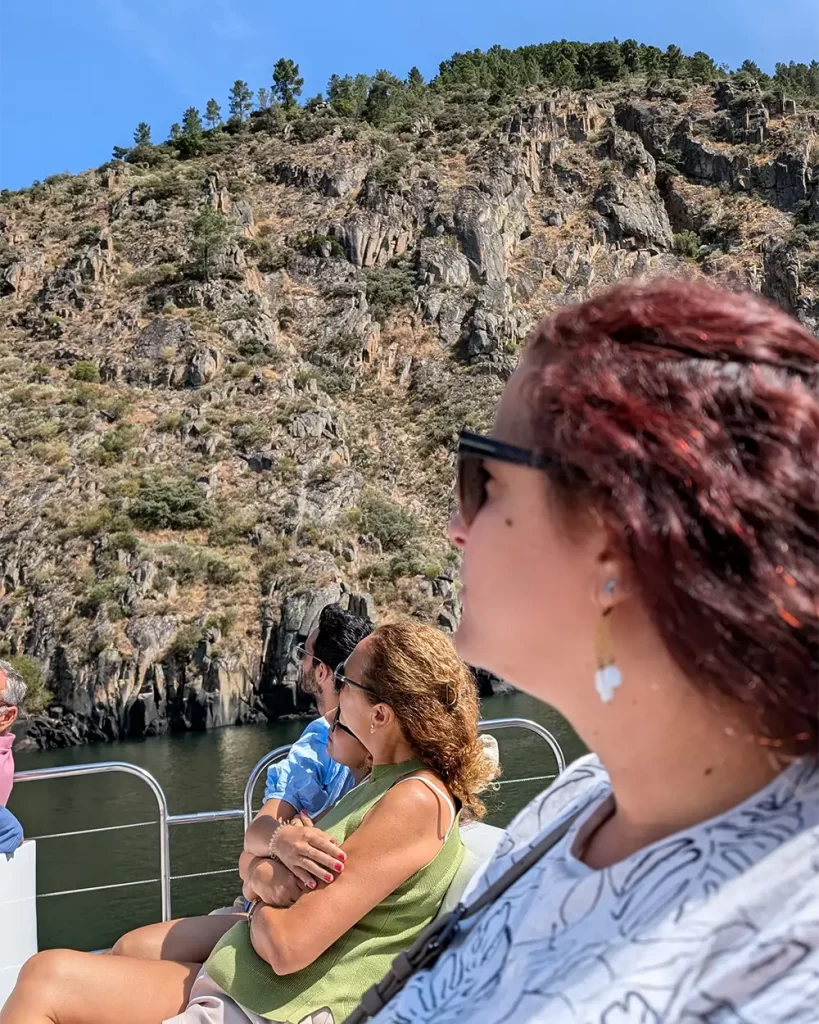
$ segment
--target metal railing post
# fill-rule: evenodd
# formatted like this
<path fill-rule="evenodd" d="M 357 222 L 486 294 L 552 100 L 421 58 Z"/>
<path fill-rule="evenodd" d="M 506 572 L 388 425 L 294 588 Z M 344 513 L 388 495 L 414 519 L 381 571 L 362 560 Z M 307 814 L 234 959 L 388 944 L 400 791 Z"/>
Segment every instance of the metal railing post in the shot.
<path fill-rule="evenodd" d="M 534 733 L 539 736 L 549 745 L 556 760 L 559 774 L 565 770 L 566 766 L 565 756 L 559 743 L 549 730 L 534 721 L 520 718 L 503 718 L 505 719 L 482 720 L 479 724 L 480 731 L 492 731 L 496 729 L 513 728 L 520 728 Z"/>
<path fill-rule="evenodd" d="M 287 744 L 278 747 L 264 755 L 257 762 L 251 771 L 243 793 L 244 826 L 246 830 L 253 819 L 252 803 L 253 790 L 258 779 L 263 771 L 274 761 L 286 757 L 292 744 Z"/>
<path fill-rule="evenodd" d="M 163 922 L 171 919 L 171 908 L 170 846 L 168 821 L 169 817 L 167 801 L 163 790 L 154 776 L 141 767 L 125 762 L 100 762 L 95 764 L 75 765 L 31 770 L 16 772 L 14 778 L 15 785 L 22 782 L 99 774 L 107 772 L 117 771 L 137 777 L 151 789 L 158 807 L 160 878 L 161 908 Z"/>

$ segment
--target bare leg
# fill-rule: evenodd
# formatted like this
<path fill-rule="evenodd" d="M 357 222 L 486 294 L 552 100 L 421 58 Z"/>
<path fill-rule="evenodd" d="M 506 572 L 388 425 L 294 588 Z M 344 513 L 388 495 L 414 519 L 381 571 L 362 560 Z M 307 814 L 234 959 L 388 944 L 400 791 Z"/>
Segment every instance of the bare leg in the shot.
<path fill-rule="evenodd" d="M 50 950 L 34 955 L 23 967 L 14 990 L 0 1012 L 0 1024 L 156 1024 L 181 1012 L 186 1007 L 190 990 L 202 965 L 144 961 L 65 950 Z"/>
<path fill-rule="evenodd" d="M 144 926 L 128 932 L 117 941 L 111 951 L 114 955 L 146 960 L 159 960 L 189 963 L 204 963 L 217 943 L 227 931 L 240 921 L 245 920 L 245 914 L 232 914 L 186 918 Z"/>

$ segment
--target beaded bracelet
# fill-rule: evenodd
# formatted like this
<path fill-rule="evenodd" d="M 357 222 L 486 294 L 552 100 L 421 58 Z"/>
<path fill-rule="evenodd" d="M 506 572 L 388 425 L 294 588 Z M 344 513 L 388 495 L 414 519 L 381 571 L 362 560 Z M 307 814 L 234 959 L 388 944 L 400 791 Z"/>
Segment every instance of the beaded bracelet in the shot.
<path fill-rule="evenodd" d="M 281 862 L 275 851 L 276 841 L 280 830 L 283 824 L 286 824 L 280 819 L 274 819 L 276 823 L 276 827 L 270 837 L 268 845 L 268 854 L 269 858 L 275 861 Z"/>

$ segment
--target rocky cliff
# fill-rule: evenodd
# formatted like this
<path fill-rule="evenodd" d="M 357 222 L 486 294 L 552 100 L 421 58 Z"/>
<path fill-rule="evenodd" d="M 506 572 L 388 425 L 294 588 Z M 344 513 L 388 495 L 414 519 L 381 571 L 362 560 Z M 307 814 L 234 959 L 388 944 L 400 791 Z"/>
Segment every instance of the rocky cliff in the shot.
<path fill-rule="evenodd" d="M 16 194 L 4 193 L 0 205 L 0 629 L 4 654 L 29 659 L 48 684 L 47 707 L 28 721 L 29 738 L 42 745 L 219 726 L 298 711 L 289 653 L 323 604 L 335 599 L 382 617 L 407 612 L 452 629 L 457 621 L 456 561 L 442 530 L 452 504 L 452 446 L 461 424 L 483 430 L 529 329 L 547 312 L 628 276 L 701 274 L 772 297 L 816 331 L 819 320 L 819 115 L 783 96 L 765 96 L 753 80 L 649 83 L 636 75 L 583 93 L 535 85 L 498 99 L 477 88 L 437 94 L 431 112 L 378 128 L 319 104 L 206 132 L 201 154 L 183 158 L 170 143 L 75 177 L 61 175 Z"/>

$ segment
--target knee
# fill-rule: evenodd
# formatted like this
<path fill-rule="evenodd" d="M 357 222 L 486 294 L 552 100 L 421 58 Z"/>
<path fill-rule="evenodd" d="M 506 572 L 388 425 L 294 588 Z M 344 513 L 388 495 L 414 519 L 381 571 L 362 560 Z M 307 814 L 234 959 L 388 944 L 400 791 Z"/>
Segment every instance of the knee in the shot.
<path fill-rule="evenodd" d="M 37 986 L 41 990 L 46 984 L 58 977 L 64 976 L 71 967 L 72 960 L 76 955 L 75 951 L 68 949 L 52 949 L 37 953 L 26 961 L 18 976 L 17 986 Z"/>
<path fill-rule="evenodd" d="M 120 937 L 114 944 L 110 951 L 111 955 L 129 957 L 139 957 L 138 949 L 140 944 L 136 936 L 139 930 L 135 932 L 129 932 Z"/>

